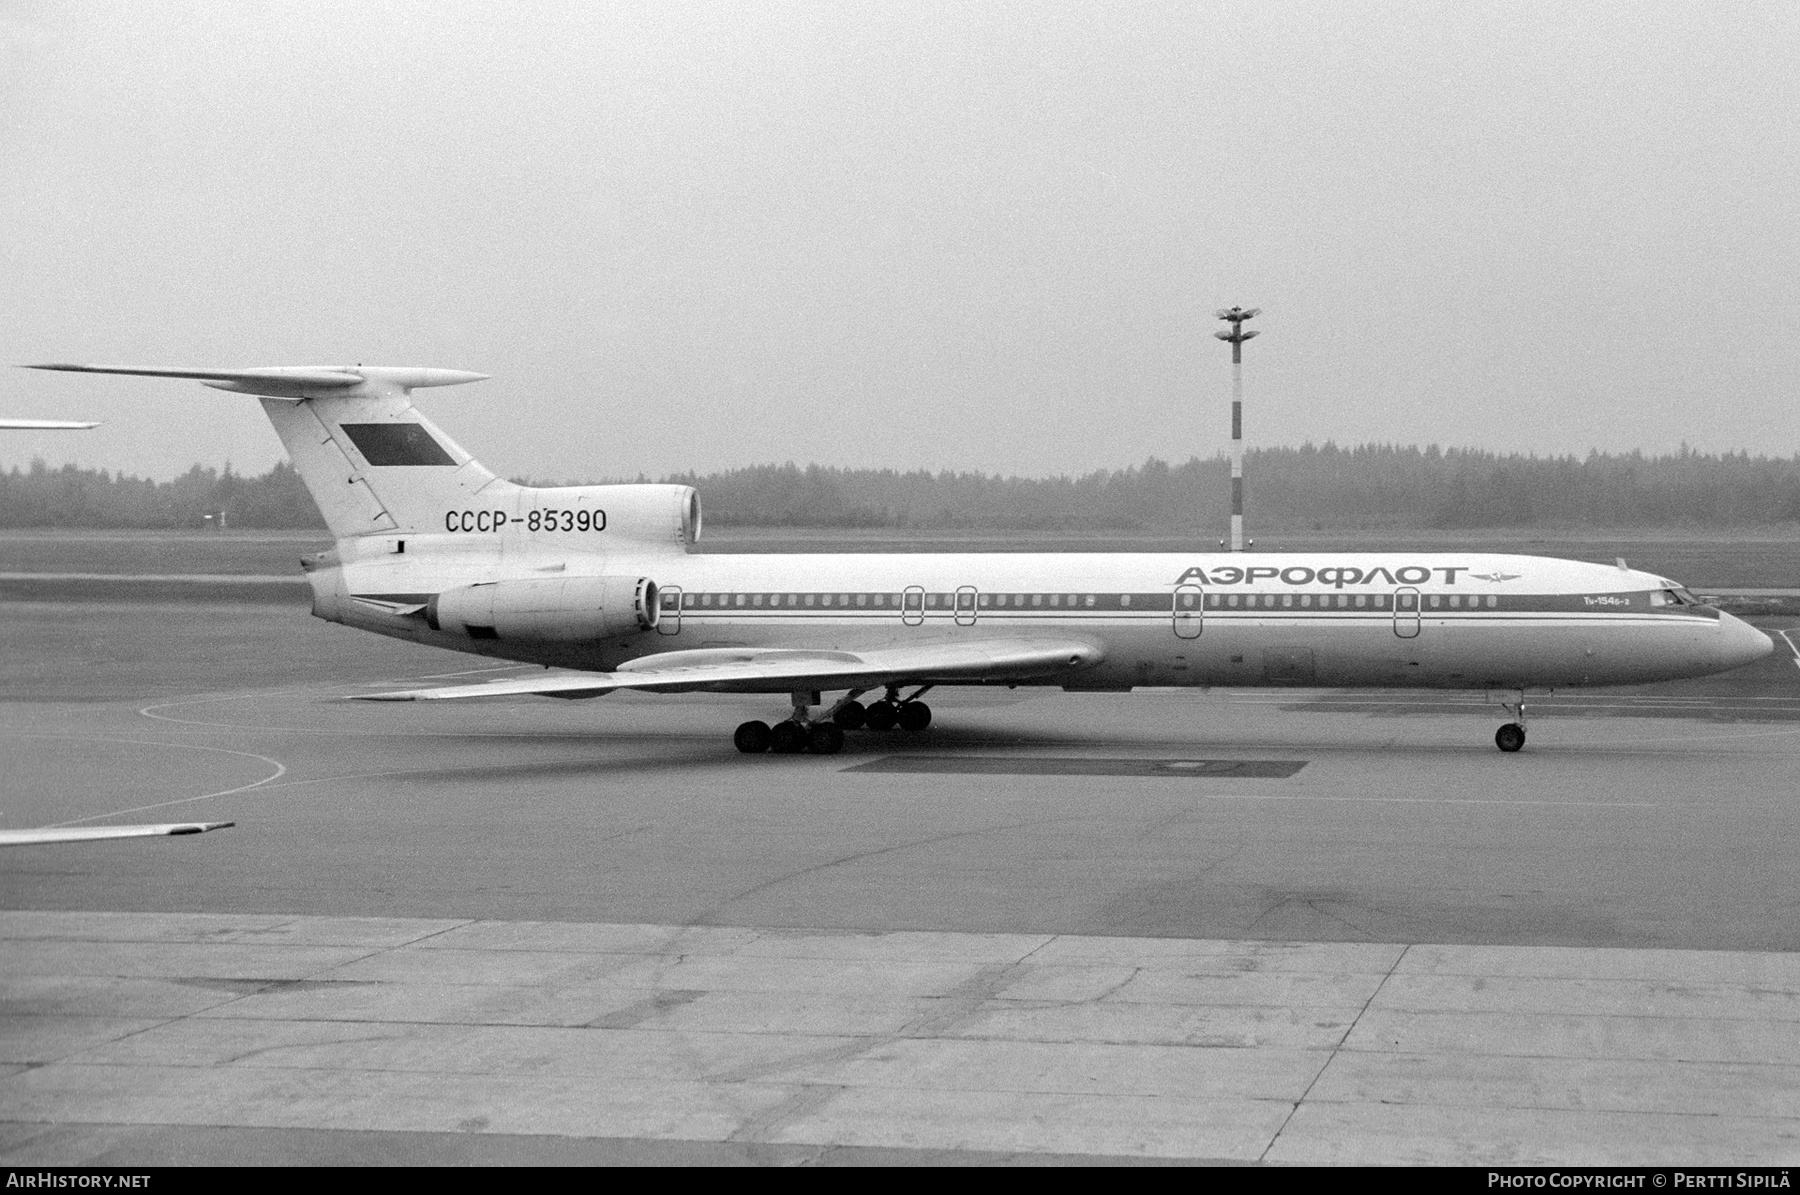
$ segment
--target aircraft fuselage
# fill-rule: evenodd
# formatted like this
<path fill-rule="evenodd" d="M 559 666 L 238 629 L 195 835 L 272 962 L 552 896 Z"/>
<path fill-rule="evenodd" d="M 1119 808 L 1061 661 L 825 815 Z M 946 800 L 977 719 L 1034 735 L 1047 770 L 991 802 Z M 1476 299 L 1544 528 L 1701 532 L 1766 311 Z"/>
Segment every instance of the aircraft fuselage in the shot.
<path fill-rule="evenodd" d="M 310 571 L 320 618 L 486 657 L 605 672 L 642 656 L 673 651 L 743 648 L 854 650 L 1051 633 L 1093 643 L 1099 661 L 1052 674 L 988 680 L 1106 690 L 1145 686 L 1406 687 L 1521 690 L 1638 683 L 1706 675 L 1767 655 L 1768 639 L 1736 618 L 1696 602 L 1669 579 L 1619 567 L 1528 556 L 1469 553 L 1181 553 L 783 554 L 560 553 L 521 543 L 503 561 L 465 555 L 457 537 L 424 537 L 346 544 Z M 525 578 L 642 577 L 655 581 L 656 624 L 588 638 L 548 639 L 484 627 L 434 625 L 429 609 L 400 613 L 446 590 Z M 731 685 L 732 691 L 779 691 L 784 686 Z"/>

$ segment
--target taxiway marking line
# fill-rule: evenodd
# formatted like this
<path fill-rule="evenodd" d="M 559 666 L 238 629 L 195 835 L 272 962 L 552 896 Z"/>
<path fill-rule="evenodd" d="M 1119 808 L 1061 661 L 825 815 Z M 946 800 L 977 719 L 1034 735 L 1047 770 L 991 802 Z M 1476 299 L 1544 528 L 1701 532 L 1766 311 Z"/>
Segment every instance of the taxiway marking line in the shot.
<path fill-rule="evenodd" d="M 1659 803 L 1647 802 L 1473 798 L 1347 797 L 1288 793 L 1201 793 L 1185 795 L 1190 799 L 1228 801 L 1281 801 L 1343 803 L 1390 803 L 1464 805 L 1488 805 L 1562 807 L 1641 808 L 1659 808 Z M 838 774 L 906 774 L 902 773 L 863 773 L 861 764 L 838 769 Z M 954 775 L 977 776 L 985 773 L 933 773 L 940 775 Z M 1091 778 L 1078 774 L 1065 777 L 1071 779 Z M 1148 775 L 1129 778 L 1162 778 Z"/>
<path fill-rule="evenodd" d="M 1787 643 L 1794 656 L 1795 667 L 1800 668 L 1800 647 L 1797 647 L 1787 630 L 1778 630 L 1776 633 Z"/>
<path fill-rule="evenodd" d="M 270 757 L 249 752 L 193 744 L 99 737 L 84 739 L 90 742 L 103 742 L 194 750 L 232 755 L 259 760 L 273 766 L 276 770 L 258 781 L 224 790 L 93 815 L 52 824 L 44 828 L 62 828 L 111 817 L 137 813 L 208 799 L 238 794 L 268 784 L 286 774 L 286 765 Z"/>

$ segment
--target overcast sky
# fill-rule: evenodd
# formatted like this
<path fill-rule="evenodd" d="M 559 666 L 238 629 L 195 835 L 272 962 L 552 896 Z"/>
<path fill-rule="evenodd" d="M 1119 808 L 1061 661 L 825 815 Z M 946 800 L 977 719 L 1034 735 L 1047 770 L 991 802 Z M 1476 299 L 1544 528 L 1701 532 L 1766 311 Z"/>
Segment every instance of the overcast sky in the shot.
<path fill-rule="evenodd" d="M 1795 402 L 1800 366 L 1800 6 L 1784 3 L 977 3 L 487 3 L 0 0 L 0 360 L 215 366 L 362 363 L 479 369 L 493 381 L 417 395 L 432 418 L 503 475 L 596 477 L 786 461 L 1048 475 L 1219 451 L 1227 436 L 1228 349 L 1211 338 L 1216 306 L 1260 305 L 1262 337 L 1247 347 L 1247 430 L 1252 443 L 1398 441 L 1562 453 L 1600 449 L 1800 451 Z M 262 472 L 282 450 L 253 402 L 188 383 L 7 372 L 0 379 L 0 415 L 105 419 L 100 431 L 0 437 L 0 467 L 42 456 L 167 478 L 197 461 Z"/>

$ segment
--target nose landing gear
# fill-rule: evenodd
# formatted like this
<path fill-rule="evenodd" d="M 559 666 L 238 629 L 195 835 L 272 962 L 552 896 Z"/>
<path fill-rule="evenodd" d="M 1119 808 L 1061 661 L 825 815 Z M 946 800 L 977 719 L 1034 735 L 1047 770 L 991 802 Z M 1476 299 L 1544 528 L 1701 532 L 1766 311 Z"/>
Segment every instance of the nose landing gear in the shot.
<path fill-rule="evenodd" d="M 1511 753 L 1519 751 L 1526 741 L 1526 719 L 1524 694 L 1522 691 L 1517 702 L 1500 702 L 1505 710 L 1514 716 L 1515 721 L 1501 726 L 1495 733 L 1495 744 L 1502 752 Z"/>

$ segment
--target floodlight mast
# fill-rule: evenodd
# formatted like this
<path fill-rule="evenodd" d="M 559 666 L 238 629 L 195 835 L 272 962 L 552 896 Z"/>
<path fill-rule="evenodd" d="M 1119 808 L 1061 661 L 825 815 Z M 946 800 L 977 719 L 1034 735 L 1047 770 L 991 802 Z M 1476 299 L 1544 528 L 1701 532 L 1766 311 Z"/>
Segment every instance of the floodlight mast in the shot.
<path fill-rule="evenodd" d="M 1217 318 L 1231 323 L 1230 331 L 1215 331 L 1214 336 L 1232 345 L 1231 458 L 1231 504 L 1230 551 L 1241 552 L 1245 550 L 1243 506 L 1242 367 L 1242 342 L 1259 335 L 1257 331 L 1244 329 L 1243 323 L 1259 314 L 1261 309 L 1234 307 L 1215 311 Z"/>

